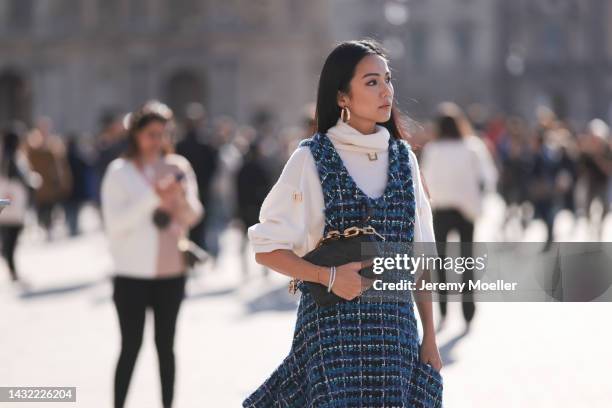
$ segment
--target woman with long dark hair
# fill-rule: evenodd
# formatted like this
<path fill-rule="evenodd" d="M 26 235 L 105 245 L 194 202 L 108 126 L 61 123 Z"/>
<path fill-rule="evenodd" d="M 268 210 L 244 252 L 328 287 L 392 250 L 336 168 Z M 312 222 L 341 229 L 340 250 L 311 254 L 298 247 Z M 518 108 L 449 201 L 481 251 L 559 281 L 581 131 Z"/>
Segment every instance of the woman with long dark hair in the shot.
<path fill-rule="evenodd" d="M 303 141 L 288 161 L 279 179 L 265 199 L 260 212 L 260 222 L 249 229 L 249 236 L 255 250 L 257 262 L 297 280 L 301 294 L 292 346 L 289 355 L 267 380 L 244 401 L 244 407 L 440 407 L 442 395 L 441 360 L 436 343 L 430 295 L 416 301 L 423 327 L 422 343 L 419 339 L 413 301 L 364 299 L 368 283 L 361 276 L 362 262 L 353 262 L 329 268 L 315 265 L 300 258 L 315 247 L 320 239 L 335 230 L 341 233 L 365 221 L 388 242 L 434 242 L 430 207 L 421 182 L 416 157 L 412 151 L 394 101 L 394 91 L 386 57 L 376 42 L 364 40 L 340 43 L 328 56 L 321 73 L 317 98 L 315 135 Z M 321 283 L 343 300 L 332 306 L 318 307 L 304 282 Z"/>
<path fill-rule="evenodd" d="M 114 385 L 114 408 L 124 406 L 134 365 L 141 345 L 147 308 L 152 307 L 155 324 L 155 342 L 158 355 L 164 408 L 172 407 L 175 373 L 174 340 L 177 317 L 185 292 L 187 263 L 178 244 L 202 215 L 203 209 L 198 197 L 197 183 L 193 170 L 185 158 L 171 153 L 167 127 L 173 115 L 167 106 L 156 101 L 149 101 L 132 114 L 129 121 L 127 150 L 123 156 L 110 163 L 102 182 L 102 207 L 104 223 L 115 265 L 113 280 L 113 299 L 117 310 L 121 334 L 121 350 L 116 369 Z"/>

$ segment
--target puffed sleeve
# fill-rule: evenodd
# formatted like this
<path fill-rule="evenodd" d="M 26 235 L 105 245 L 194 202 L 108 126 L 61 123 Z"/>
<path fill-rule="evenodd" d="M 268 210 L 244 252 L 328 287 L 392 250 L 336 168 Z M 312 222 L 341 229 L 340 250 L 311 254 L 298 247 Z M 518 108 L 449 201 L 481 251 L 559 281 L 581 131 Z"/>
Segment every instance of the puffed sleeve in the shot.
<path fill-rule="evenodd" d="M 285 166 L 278 180 L 266 197 L 260 210 L 259 222 L 248 229 L 248 236 L 255 253 L 268 252 L 278 249 L 289 249 L 301 256 L 313 245 L 309 238 L 313 235 L 312 231 L 313 223 L 320 223 L 319 216 L 320 210 L 314 208 L 322 205 L 317 201 L 322 201 L 322 193 L 312 192 L 312 184 L 320 186 L 317 174 L 312 171 L 314 161 L 308 147 L 299 147 L 291 156 Z M 316 182 L 310 179 L 317 176 Z"/>
<path fill-rule="evenodd" d="M 419 165 L 416 156 L 412 150 L 410 150 L 410 160 L 413 177 L 416 202 L 415 233 L 414 238 L 414 242 L 431 243 L 435 243 L 435 235 L 433 225 L 433 219 L 431 206 L 420 171 Z M 424 245 L 423 248 L 431 255 L 437 255 L 437 251 L 434 245 Z"/>

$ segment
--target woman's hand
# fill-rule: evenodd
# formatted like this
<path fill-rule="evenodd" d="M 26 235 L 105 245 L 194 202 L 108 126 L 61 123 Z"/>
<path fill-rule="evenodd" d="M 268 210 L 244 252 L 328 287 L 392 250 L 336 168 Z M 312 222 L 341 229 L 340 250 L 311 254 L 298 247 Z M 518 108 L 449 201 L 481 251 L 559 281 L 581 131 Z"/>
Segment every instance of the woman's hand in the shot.
<path fill-rule="evenodd" d="M 424 336 L 423 341 L 420 348 L 420 361 L 426 364 L 430 364 L 436 371 L 440 371 L 442 367 L 442 363 L 438 348 L 434 337 Z"/>
<path fill-rule="evenodd" d="M 155 186 L 155 190 L 160 198 L 161 202 L 160 208 L 167 210 L 170 210 L 177 199 L 181 197 L 185 193 L 181 182 L 176 180 L 175 175 L 169 175 L 160 180 Z"/>
<path fill-rule="evenodd" d="M 341 265 L 336 268 L 336 276 L 335 281 L 332 286 L 332 292 L 346 300 L 351 300 L 359 296 L 372 285 L 373 280 L 362 277 L 358 272 L 364 267 L 361 262 L 352 262 Z M 321 282 L 327 286 L 329 282 Z"/>

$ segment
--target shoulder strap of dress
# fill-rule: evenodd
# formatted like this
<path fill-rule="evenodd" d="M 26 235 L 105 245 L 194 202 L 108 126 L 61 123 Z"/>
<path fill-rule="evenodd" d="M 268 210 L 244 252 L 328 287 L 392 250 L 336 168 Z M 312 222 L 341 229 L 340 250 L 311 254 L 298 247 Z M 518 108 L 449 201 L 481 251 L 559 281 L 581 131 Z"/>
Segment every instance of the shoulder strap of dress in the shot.
<path fill-rule="evenodd" d="M 312 137 L 310 138 L 304 139 L 299 142 L 298 147 L 306 147 L 310 146 L 313 142 Z"/>
<path fill-rule="evenodd" d="M 322 142 L 324 135 L 320 133 L 316 133 L 310 138 L 302 140 L 299 144 L 299 147 L 309 147 L 309 148 L 317 166 L 320 170 L 321 159 L 322 153 L 324 146 Z"/>
<path fill-rule="evenodd" d="M 326 135 L 321 133 L 317 133 L 310 138 L 302 140 L 299 145 L 301 147 L 308 147 L 314 160 L 318 175 L 321 182 L 324 193 L 326 207 L 329 203 L 329 194 L 326 193 L 328 184 L 330 181 L 329 175 L 338 173 L 337 164 L 332 155 L 333 151 L 330 150 L 331 142 L 325 141 Z"/>
<path fill-rule="evenodd" d="M 399 144 L 401 147 L 402 145 L 405 150 L 406 148 L 406 153 L 411 150 L 412 150 L 412 147 L 408 141 L 403 139 L 401 139 L 399 140 Z"/>
<path fill-rule="evenodd" d="M 401 139 L 394 142 L 396 143 L 398 147 L 399 155 L 409 166 L 408 166 L 410 169 L 411 162 L 411 158 L 410 151 L 412 151 L 412 147 L 408 141 Z"/>

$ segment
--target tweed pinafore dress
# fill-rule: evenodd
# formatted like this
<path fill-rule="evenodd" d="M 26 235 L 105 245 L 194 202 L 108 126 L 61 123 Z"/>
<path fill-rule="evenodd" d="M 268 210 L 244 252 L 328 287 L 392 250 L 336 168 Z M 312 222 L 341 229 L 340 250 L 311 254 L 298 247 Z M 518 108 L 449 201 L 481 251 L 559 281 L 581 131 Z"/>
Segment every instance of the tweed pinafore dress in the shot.
<path fill-rule="evenodd" d="M 267 380 L 244 401 L 243 408 L 332 408 L 365 407 L 378 408 L 415 407 L 436 408 L 442 406 L 442 376 L 430 366 L 419 362 L 419 342 L 413 302 L 387 301 L 373 302 L 358 298 L 328 307 L 318 307 L 304 285 L 300 285 L 301 294 L 292 346 L 289 354 Z M 317 133 L 312 138 L 301 141 L 300 146 L 309 146 L 317 167 L 323 191 L 325 210 L 324 236 L 330 230 L 342 230 L 361 223 L 369 215 L 368 224 L 373 226 L 389 242 L 414 242 L 415 198 L 408 143 L 389 138 L 389 162 L 387 186 L 382 196 L 375 199 L 367 196 L 356 184 L 348 172 L 333 145 L 326 135 Z"/>

